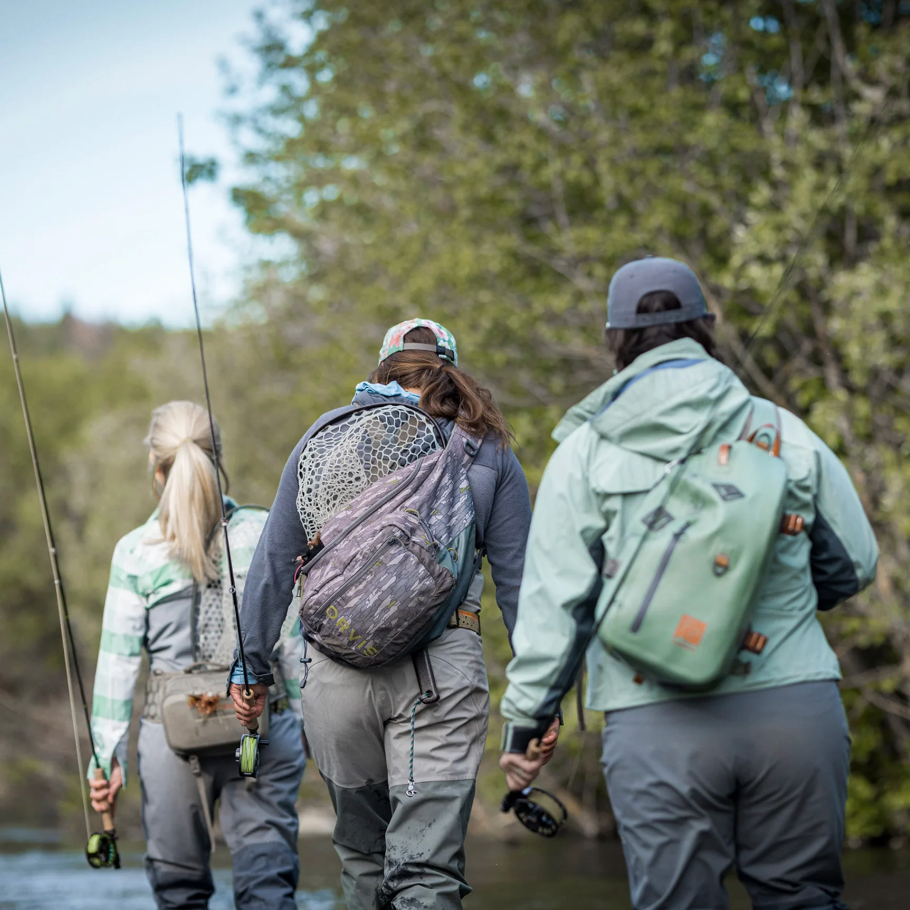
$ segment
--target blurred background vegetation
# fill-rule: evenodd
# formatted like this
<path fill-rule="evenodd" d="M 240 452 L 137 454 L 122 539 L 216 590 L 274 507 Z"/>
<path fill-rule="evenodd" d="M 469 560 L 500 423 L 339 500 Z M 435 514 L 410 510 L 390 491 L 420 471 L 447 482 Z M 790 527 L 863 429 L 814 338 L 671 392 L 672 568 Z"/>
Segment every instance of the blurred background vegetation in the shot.
<path fill-rule="evenodd" d="M 346 402 L 372 365 L 386 326 L 418 313 L 444 322 L 457 336 L 464 365 L 491 388 L 510 420 L 533 492 L 553 446 L 549 433 L 563 411 L 611 373 L 601 344 L 608 279 L 621 263 L 647 253 L 684 258 L 700 275 L 718 318 L 724 354 L 752 389 L 801 415 L 845 459 L 878 533 L 882 552 L 877 585 L 824 620 L 844 667 L 844 696 L 855 741 L 847 825 L 852 841 L 891 842 L 910 833 L 910 504 L 908 500 L 910 225 L 910 2 L 894 0 L 382 0 L 287 0 L 259 20 L 258 85 L 231 84 L 232 126 L 249 178 L 233 192 L 252 233 L 285 237 L 287 257 L 252 271 L 245 295 L 207 334 L 214 406 L 224 431 L 232 491 L 241 501 L 269 504 L 287 454 L 318 413 Z M 194 335 L 153 326 L 88 325 L 69 315 L 55 325 L 17 324 L 22 361 L 84 667 L 93 668 L 111 550 L 153 507 L 142 440 L 151 408 L 171 398 L 203 399 Z M 78 825 L 78 800 L 53 591 L 10 358 L 0 355 L 0 815 L 22 823 Z M 592 836 L 613 830 L 599 767 L 598 717 L 584 735 L 569 704 L 562 746 L 545 779 L 568 799 L 577 832 Z M 495 766 L 499 721 L 495 706 L 474 826 L 495 828 L 502 783 Z M 495 701 L 501 694 L 509 648 L 491 596 L 485 610 L 485 644 Z M 127 824 L 136 825 L 137 787 L 130 787 L 122 809 Z M 319 802 L 322 787 L 311 767 L 302 799 Z"/>

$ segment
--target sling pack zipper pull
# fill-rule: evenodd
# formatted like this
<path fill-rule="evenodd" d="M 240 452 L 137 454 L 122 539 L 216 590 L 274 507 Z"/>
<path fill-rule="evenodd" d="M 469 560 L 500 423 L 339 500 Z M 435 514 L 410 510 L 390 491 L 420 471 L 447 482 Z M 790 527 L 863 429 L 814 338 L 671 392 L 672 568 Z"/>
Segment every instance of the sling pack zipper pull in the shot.
<path fill-rule="evenodd" d="M 666 570 L 673 552 L 679 541 L 692 523 L 687 521 L 675 532 L 662 556 L 656 572 L 639 609 L 629 629 L 633 632 L 638 632 L 641 626 L 661 580 Z"/>

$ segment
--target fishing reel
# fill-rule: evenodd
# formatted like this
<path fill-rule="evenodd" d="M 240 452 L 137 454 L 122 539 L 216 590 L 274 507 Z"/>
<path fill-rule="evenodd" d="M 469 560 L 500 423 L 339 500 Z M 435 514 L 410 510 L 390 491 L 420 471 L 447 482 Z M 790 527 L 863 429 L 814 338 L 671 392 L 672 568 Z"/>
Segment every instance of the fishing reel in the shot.
<path fill-rule="evenodd" d="M 117 836 L 114 828 L 113 809 L 112 804 L 108 804 L 108 808 L 101 813 L 103 831 L 90 834 L 85 850 L 88 863 L 93 869 L 109 868 L 120 869 L 120 858 L 117 846 Z M 105 775 L 101 768 L 95 768 L 95 780 L 105 780 Z"/>
<path fill-rule="evenodd" d="M 85 851 L 87 860 L 90 866 L 96 869 L 107 868 L 120 869 L 120 858 L 117 846 L 117 838 L 114 829 L 94 833 L 90 835 Z"/>
<path fill-rule="evenodd" d="M 260 746 L 268 745 L 268 740 L 262 739 L 258 732 L 250 732 L 242 734 L 239 747 L 235 750 L 235 757 L 239 767 L 240 777 L 255 779 L 258 775 L 260 764 Z"/>
<path fill-rule="evenodd" d="M 546 838 L 552 838 L 563 828 L 568 818 L 567 808 L 557 797 L 545 790 L 535 787 L 528 787 L 521 790 L 510 791 L 503 800 L 500 808 L 503 814 L 513 810 L 520 823 L 533 833 Z M 554 803 L 559 811 L 557 816 L 531 798 L 531 793 L 538 793 Z"/>
<path fill-rule="evenodd" d="M 240 777 L 255 779 L 258 775 L 260 763 L 260 746 L 268 745 L 268 740 L 262 739 L 259 730 L 258 718 L 254 718 L 248 728 L 248 732 L 243 733 L 240 743 L 234 755 L 239 766 Z M 251 707 L 255 704 L 255 698 L 250 688 L 246 686 L 242 692 L 242 699 Z"/>

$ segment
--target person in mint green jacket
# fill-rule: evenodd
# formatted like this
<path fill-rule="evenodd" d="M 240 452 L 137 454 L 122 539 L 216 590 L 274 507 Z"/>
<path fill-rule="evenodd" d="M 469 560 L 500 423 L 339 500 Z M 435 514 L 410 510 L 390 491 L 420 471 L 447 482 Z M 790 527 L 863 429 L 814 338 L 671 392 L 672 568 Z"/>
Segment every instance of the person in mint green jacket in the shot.
<path fill-rule="evenodd" d="M 729 905 L 723 878 L 734 865 L 756 908 L 838 910 L 843 883 L 841 860 L 850 742 L 838 689 L 839 663 L 816 616 L 864 589 L 874 578 L 878 552 L 874 535 L 848 473 L 834 454 L 799 418 L 781 409 L 781 452 L 788 474 L 785 510 L 804 518 L 805 531 L 778 539 L 751 626 L 769 639 L 761 655 L 749 656 L 748 671 L 729 676 L 710 693 L 697 696 L 637 678 L 629 666 L 607 654 L 594 633 L 594 614 L 604 571 L 645 497 L 671 461 L 687 454 L 701 436 L 710 444 L 737 439 L 746 426 L 754 401 L 735 373 L 717 358 L 711 316 L 696 276 L 681 262 L 650 257 L 624 265 L 612 279 L 608 300 L 607 338 L 618 372 L 566 415 L 553 434 L 560 443 L 545 472 L 534 509 L 502 713 L 505 717 L 502 766 L 512 790 L 532 783 L 545 759 L 529 757 L 528 745 L 550 726 L 586 655 L 589 674 L 585 706 L 606 714 L 602 753 L 606 780 L 623 845 L 634 910 L 721 910 Z"/>

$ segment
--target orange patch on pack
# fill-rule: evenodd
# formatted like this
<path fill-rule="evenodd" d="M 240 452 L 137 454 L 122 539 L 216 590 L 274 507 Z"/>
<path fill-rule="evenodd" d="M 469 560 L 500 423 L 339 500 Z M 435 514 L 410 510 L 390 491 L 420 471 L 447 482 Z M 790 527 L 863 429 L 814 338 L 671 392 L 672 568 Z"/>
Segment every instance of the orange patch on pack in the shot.
<path fill-rule="evenodd" d="M 674 641 L 684 647 L 689 646 L 693 648 L 697 647 L 700 643 L 707 628 L 707 624 L 686 614 L 683 614 L 674 634 Z"/>

